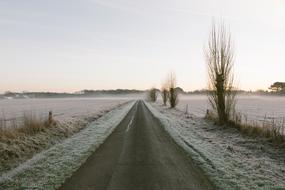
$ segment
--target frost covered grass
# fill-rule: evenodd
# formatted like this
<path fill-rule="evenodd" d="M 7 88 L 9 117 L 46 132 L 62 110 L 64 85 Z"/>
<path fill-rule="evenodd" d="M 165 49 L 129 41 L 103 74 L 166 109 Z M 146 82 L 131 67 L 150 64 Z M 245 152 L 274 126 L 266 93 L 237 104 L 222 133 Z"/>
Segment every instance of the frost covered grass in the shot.
<path fill-rule="evenodd" d="M 21 163 L 31 158 L 35 154 L 40 152 L 60 142 L 81 130 L 89 123 L 97 119 L 112 109 L 128 101 L 127 99 L 104 99 L 94 99 L 80 100 L 75 99 L 41 100 L 16 100 L 10 100 L 0 103 L 1 105 L 8 104 L 5 108 L 10 111 L 6 118 L 2 117 L 0 120 L 0 174 L 17 166 Z M 26 110 L 26 113 L 21 116 L 18 113 L 19 108 L 15 109 L 18 102 L 21 108 L 28 107 L 28 105 L 22 102 L 29 103 L 35 101 L 33 106 L 29 107 L 35 109 L 35 112 L 38 111 L 37 115 Z M 47 111 L 44 118 L 42 115 L 45 106 L 56 109 L 53 117 L 50 118 Z M 11 121 L 12 115 L 14 113 L 16 117 Z"/>
<path fill-rule="evenodd" d="M 234 127 L 238 129 L 244 134 L 255 137 L 264 137 L 270 139 L 272 142 L 277 143 L 284 143 L 285 141 L 285 117 L 281 120 L 276 120 L 278 119 L 273 118 L 269 120 L 265 118 L 262 124 L 260 122 L 256 122 L 252 121 L 248 123 L 249 122 L 243 122 L 243 121 L 240 116 L 236 115 L 231 121 L 229 121 L 228 125 Z"/>
<path fill-rule="evenodd" d="M 172 136 L 176 143 L 180 145 L 190 155 L 193 160 L 209 177 L 212 182 L 220 189 L 232 190 L 230 189 L 245 190 L 250 189 L 254 190 L 281 189 L 285 189 L 285 144 L 274 145 L 266 138 L 257 137 L 255 138 L 242 134 L 236 128 L 220 127 L 206 121 L 201 117 L 197 117 L 192 114 L 187 115 L 182 111 L 175 109 L 167 109 L 166 107 L 156 104 L 152 105 L 146 104 L 152 112 L 160 121 L 168 133 Z"/>
<path fill-rule="evenodd" d="M 33 135 L 43 130 L 48 127 L 50 127 L 56 125 L 56 121 L 54 121 L 51 115 L 50 118 L 46 117 L 47 118 L 41 118 L 34 115 L 28 114 L 24 114 L 22 118 L 22 121 L 13 120 L 8 127 L 6 123 L 6 119 L 1 117 L 0 122 L 0 141 L 2 141 L 5 139 L 13 139 L 18 137 L 22 135 Z"/>
<path fill-rule="evenodd" d="M 265 118 L 263 122 L 251 121 L 248 122 L 247 119 L 243 119 L 241 114 L 235 114 L 234 112 L 234 114 L 230 119 L 224 126 L 231 127 L 233 127 L 237 129 L 242 133 L 249 136 L 256 137 L 263 137 L 268 139 L 276 144 L 281 144 L 285 142 L 285 118 L 281 119 L 283 120 L 278 120 L 274 118 L 269 119 Z M 208 121 L 212 121 L 215 123 L 214 124 L 218 123 L 218 119 L 216 115 L 211 111 L 207 110 L 205 117 Z"/>
<path fill-rule="evenodd" d="M 112 132 L 115 128 L 127 114 L 133 106 L 134 102 L 130 102 L 107 113 L 97 120 L 91 123 L 90 125 L 66 140 L 51 147 L 51 148 L 36 155 L 31 159 L 12 170 L 1 175 L 0 180 L 0 187 L 7 190 L 12 189 L 56 189 L 63 183 L 65 179 L 71 176 L 74 171 L 79 168 L 81 164 L 85 162 L 88 157 L 97 149 Z"/>
<path fill-rule="evenodd" d="M 15 167 L 24 161 L 30 158 L 35 154 L 59 142 L 77 132 L 84 127 L 80 125 L 76 126 L 71 126 L 55 124 L 50 125 L 45 122 L 32 120 L 27 123 L 22 127 L 3 129 L 0 130 L 0 174 Z"/>
<path fill-rule="evenodd" d="M 274 141 L 280 143 L 280 141 L 283 141 L 282 134 L 285 134 L 285 114 L 284 116 L 285 108 L 285 97 L 267 96 L 254 96 L 238 95 L 237 100 L 236 111 L 232 115 L 230 124 L 236 127 L 245 134 L 253 136 L 261 136 L 270 138 Z M 177 107 L 179 110 L 193 114 L 199 117 L 203 117 L 207 114 L 207 110 L 211 110 L 211 107 L 208 102 L 207 96 L 203 95 L 189 95 L 187 96 L 182 96 L 179 103 Z M 215 114 L 210 116 L 215 119 Z"/>
<path fill-rule="evenodd" d="M 13 125 L 8 127 L 5 126 L 5 122 L 1 121 L 2 125 L 0 128 L 0 173 L 13 167 L 22 161 L 26 159 L 34 153 L 42 149 L 47 146 L 49 142 L 45 139 L 41 139 L 43 135 L 46 134 L 48 140 L 53 141 L 55 136 L 60 137 L 67 135 L 67 130 L 64 130 L 64 128 L 56 123 L 51 116 L 46 118 L 40 118 L 33 115 L 25 114 L 23 117 L 23 121 L 19 122 L 13 122 Z M 56 134 L 51 132 L 56 132 Z"/>
<path fill-rule="evenodd" d="M 282 120 L 285 116 L 285 97 L 269 96 L 263 96 L 237 95 L 236 113 L 241 113 L 245 121 L 246 118 L 248 122 L 253 121 L 259 122 L 262 124 L 266 117 L 268 121 L 274 118 L 277 120 Z M 182 111 L 185 111 L 187 104 L 189 108 L 189 113 L 193 114 L 200 117 L 204 117 L 207 109 L 211 109 L 206 95 L 181 95 L 180 100 L 176 108 Z M 161 103 L 162 105 L 162 100 L 159 100 Z"/>

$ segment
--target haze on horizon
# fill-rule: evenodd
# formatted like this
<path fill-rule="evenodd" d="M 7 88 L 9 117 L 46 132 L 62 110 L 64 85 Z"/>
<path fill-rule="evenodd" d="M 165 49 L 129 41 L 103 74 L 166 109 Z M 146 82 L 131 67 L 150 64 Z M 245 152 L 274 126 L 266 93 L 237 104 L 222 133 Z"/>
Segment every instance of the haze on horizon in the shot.
<path fill-rule="evenodd" d="M 207 83 L 207 74 L 203 51 L 208 39 L 209 33 L 213 19 L 218 21 L 222 19 L 231 32 L 235 47 L 235 66 L 236 82 L 239 88 L 247 90 L 266 89 L 274 82 L 284 80 L 285 62 L 285 10 L 285 1 L 279 0 L 241 0 L 237 1 L 231 0 L 147 0 L 143 1 L 123 0 L 63 0 L 59 1 L 53 0 L 46 1 L 40 0 L 1 0 L 0 5 L 0 93 L 8 90 L 15 91 L 39 91 L 72 92 L 84 89 L 114 89 L 118 88 L 141 89 L 147 89 L 153 86 L 160 88 L 161 83 L 170 71 L 174 71 L 178 79 L 178 85 L 187 91 L 205 88 Z"/>

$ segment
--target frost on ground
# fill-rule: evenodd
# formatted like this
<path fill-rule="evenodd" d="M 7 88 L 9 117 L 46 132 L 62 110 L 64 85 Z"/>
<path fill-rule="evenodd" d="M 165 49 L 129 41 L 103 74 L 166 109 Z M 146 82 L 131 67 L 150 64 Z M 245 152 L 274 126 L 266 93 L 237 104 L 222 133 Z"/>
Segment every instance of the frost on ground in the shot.
<path fill-rule="evenodd" d="M 263 123 L 265 119 L 268 120 L 275 119 L 275 121 L 281 121 L 282 123 L 285 116 L 285 96 L 265 96 L 243 95 L 238 95 L 237 100 L 236 111 L 243 116 L 243 120 L 247 120 L 247 122 L 256 122 Z M 196 115 L 200 117 L 205 116 L 207 109 L 212 109 L 208 102 L 208 99 L 207 95 L 181 95 L 177 107 L 180 110 L 186 111 L 187 104 L 189 105 L 188 112 Z"/>
<path fill-rule="evenodd" d="M 199 118 L 193 115 L 186 116 L 184 112 L 174 109 L 170 109 L 157 104 L 151 105 L 147 103 L 147 105 L 155 117 L 159 118 L 166 131 L 172 136 L 175 141 L 187 151 L 196 164 L 200 166 L 218 188 L 228 190 L 235 189 L 239 190 L 281 189 L 285 189 L 285 145 L 277 146 L 272 144 L 265 139 L 256 139 L 244 136 L 235 129 L 216 126 L 207 122 L 203 118 Z"/>
<path fill-rule="evenodd" d="M 115 109 L 109 112 L 96 121 L 90 124 L 90 125 L 73 136 L 43 152 L 36 155 L 34 157 L 18 167 L 4 174 L 0 178 L 0 185 L 1 189 L 9 190 L 10 189 L 56 189 L 63 183 L 66 178 L 71 176 L 74 171 L 94 152 L 99 145 L 103 143 L 106 138 L 111 134 L 114 129 L 127 114 L 135 102 L 130 102 L 130 103 Z"/>
<path fill-rule="evenodd" d="M 39 131 L 34 134 L 16 133 L 11 127 L 7 126 L 6 131 L 2 131 L 0 126 L 0 174 L 17 166 L 21 163 L 31 158 L 35 154 L 40 152 L 58 143 L 76 133 L 85 127 L 89 123 L 97 119 L 112 109 L 130 100 L 131 99 L 120 97 L 115 97 L 111 98 L 78 98 L 44 99 L 26 99 L 4 100 L 0 100 L 0 108 L 5 111 L 7 121 L 12 118 L 20 119 L 22 112 L 29 112 L 28 110 L 33 111 L 36 115 L 47 114 L 48 110 L 52 110 L 54 114 L 53 118 L 55 119 L 57 124 L 54 126 L 44 127 Z"/>
<path fill-rule="evenodd" d="M 52 111 L 54 116 L 57 121 L 65 125 L 84 124 L 88 123 L 91 120 L 98 115 L 104 114 L 104 111 L 112 109 L 116 105 L 126 102 L 129 100 L 134 99 L 134 97 L 128 96 L 117 96 L 109 97 L 105 97 L 85 98 L 52 98 L 30 99 L 16 99 L 8 100 L 6 99 L 0 100 L 0 119 L 3 118 L 8 122 L 7 127 L 9 126 L 9 122 L 20 121 L 24 114 L 33 115 L 40 117 L 47 117 L 49 111 Z"/>

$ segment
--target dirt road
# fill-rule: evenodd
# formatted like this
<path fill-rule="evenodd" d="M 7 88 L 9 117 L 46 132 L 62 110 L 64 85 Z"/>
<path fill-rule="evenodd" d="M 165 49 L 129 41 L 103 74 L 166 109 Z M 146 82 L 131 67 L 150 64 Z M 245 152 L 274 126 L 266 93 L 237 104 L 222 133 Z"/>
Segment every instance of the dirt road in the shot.
<path fill-rule="evenodd" d="M 177 146 L 163 129 L 147 108 L 142 101 L 138 101 L 131 110 L 126 117 L 115 130 L 88 160 L 62 185 L 61 190 L 89 190 L 93 189 L 98 190 L 170 190 L 182 190 L 186 189 L 197 190 L 214 189 L 208 180 L 196 166 L 192 163 L 190 158 Z"/>

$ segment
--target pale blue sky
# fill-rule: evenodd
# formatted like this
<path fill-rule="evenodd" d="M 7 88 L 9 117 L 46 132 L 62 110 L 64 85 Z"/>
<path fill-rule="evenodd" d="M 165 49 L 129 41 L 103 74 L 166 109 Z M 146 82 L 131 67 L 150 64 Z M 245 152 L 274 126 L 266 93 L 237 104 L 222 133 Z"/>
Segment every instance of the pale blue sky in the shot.
<path fill-rule="evenodd" d="M 235 70 L 238 87 L 245 89 L 253 89 L 266 88 L 275 81 L 284 81 L 285 61 L 285 0 L 153 0 L 38 0 L 0 0 L 0 93 L 7 90 L 18 91 L 64 91 L 71 92 L 83 89 L 99 89 L 128 88 L 145 89 L 153 86 L 160 87 L 161 82 L 170 71 L 174 71 L 177 76 L 178 85 L 186 90 L 201 89 L 206 87 L 207 78 L 203 50 L 206 44 L 213 18 L 222 19 L 231 30 L 235 46 Z"/>

